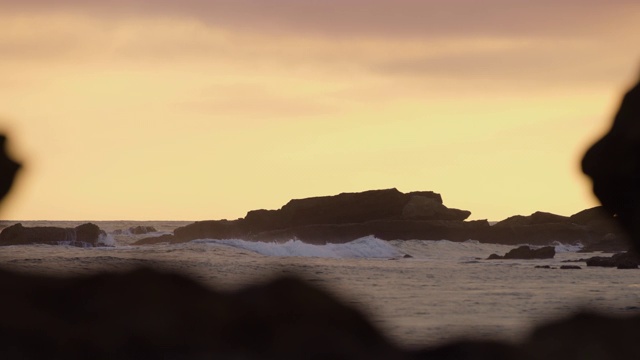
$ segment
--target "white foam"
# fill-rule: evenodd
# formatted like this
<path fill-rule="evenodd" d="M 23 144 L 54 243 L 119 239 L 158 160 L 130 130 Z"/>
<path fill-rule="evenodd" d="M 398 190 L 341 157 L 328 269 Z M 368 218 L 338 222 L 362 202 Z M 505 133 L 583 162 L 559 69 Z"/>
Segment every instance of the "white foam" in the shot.
<path fill-rule="evenodd" d="M 214 240 L 210 239 L 202 240 L 195 240 L 192 242 L 215 244 L 229 246 L 251 251 L 268 256 L 289 257 L 293 256 L 300 257 L 343 258 L 395 258 L 402 257 L 404 254 L 388 242 L 376 238 L 372 236 L 368 236 L 347 243 L 339 244 L 335 244 L 331 243 L 323 245 L 308 244 L 296 239 L 290 240 L 284 243 L 247 241 L 238 239 L 224 240 Z"/>
<path fill-rule="evenodd" d="M 103 246 L 112 247 L 116 246 L 116 243 L 114 237 L 110 234 L 102 234 L 102 232 L 99 236 L 97 243 L 97 246 Z"/>
<path fill-rule="evenodd" d="M 555 247 L 555 251 L 558 253 L 567 252 L 577 252 L 581 250 L 584 246 L 580 243 L 576 244 L 564 244 L 556 241 L 551 244 Z"/>

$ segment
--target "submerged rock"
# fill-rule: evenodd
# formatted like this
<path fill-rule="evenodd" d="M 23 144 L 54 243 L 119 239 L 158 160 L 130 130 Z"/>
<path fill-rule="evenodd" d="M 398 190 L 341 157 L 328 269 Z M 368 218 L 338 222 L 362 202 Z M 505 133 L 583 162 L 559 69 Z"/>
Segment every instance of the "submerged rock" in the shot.
<path fill-rule="evenodd" d="M 560 269 L 581 269 L 581 267 L 576 265 L 564 265 L 560 266 Z"/>

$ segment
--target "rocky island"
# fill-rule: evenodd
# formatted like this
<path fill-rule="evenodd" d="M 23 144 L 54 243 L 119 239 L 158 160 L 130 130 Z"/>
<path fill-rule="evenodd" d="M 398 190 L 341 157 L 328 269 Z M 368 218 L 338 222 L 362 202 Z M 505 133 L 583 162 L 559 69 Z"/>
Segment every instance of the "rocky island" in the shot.
<path fill-rule="evenodd" d="M 518 244 L 547 245 L 557 242 L 597 247 L 605 243 L 609 248 L 622 251 L 628 247 L 627 239 L 613 217 L 609 215 L 600 207 L 585 210 L 569 217 L 543 212 L 537 212 L 529 216 L 513 216 L 492 225 L 486 220 L 467 221 L 471 211 L 450 208 L 444 205 L 441 194 L 430 191 L 424 191 L 403 193 L 394 188 L 292 200 L 277 210 L 250 210 L 244 218 L 233 220 L 216 220 L 200 221 L 175 229 L 174 234 L 141 239 L 135 245 L 144 245 L 164 242 L 175 243 L 186 242 L 196 239 L 237 239 L 280 242 L 295 239 L 314 244 L 343 243 L 371 235 L 383 240 L 445 240 L 456 241 L 477 240 L 481 242 L 514 245 Z"/>

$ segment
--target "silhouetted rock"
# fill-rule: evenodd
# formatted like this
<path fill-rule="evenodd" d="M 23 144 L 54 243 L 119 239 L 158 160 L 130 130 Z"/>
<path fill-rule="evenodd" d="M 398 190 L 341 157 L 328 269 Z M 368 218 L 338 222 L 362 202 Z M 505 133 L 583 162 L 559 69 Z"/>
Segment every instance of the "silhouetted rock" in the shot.
<path fill-rule="evenodd" d="M 561 264 L 560 269 L 581 269 L 581 267 L 576 265 L 562 265 Z"/>
<path fill-rule="evenodd" d="M 567 217 L 550 213 L 538 211 L 528 216 L 517 215 L 513 216 L 494 224 L 495 227 L 509 227 L 531 225 L 547 224 L 564 223 L 569 223 L 569 218 Z"/>
<path fill-rule="evenodd" d="M 590 148 L 583 158 L 582 165 L 583 171 L 592 178 L 594 192 L 605 208 L 611 215 L 615 214 L 622 225 L 632 237 L 636 245 L 636 249 L 640 249 L 640 82 L 626 94 L 609 132 Z"/>
<path fill-rule="evenodd" d="M 640 317 L 632 316 L 624 318 L 603 316 L 590 313 L 579 313 L 571 317 L 564 319 L 560 319 L 537 328 L 519 350 L 519 355 L 513 359 L 527 359 L 536 360 L 551 359 L 574 360 L 617 360 L 640 359 L 640 348 L 637 344 L 640 325 Z"/>
<path fill-rule="evenodd" d="M 2 230 L 0 234 L 0 246 L 13 245 L 43 244 L 56 245 L 70 245 L 83 247 L 99 245 L 100 237 L 106 234 L 97 225 L 90 223 L 80 225 L 75 228 L 43 227 L 24 227 L 22 224 L 18 223 Z"/>
<path fill-rule="evenodd" d="M 503 256 L 495 254 L 491 254 L 487 260 L 502 259 L 549 259 L 555 257 L 555 248 L 551 246 L 548 246 L 536 249 L 531 248 L 525 245 L 517 248 L 513 249 L 508 252 Z"/>
<path fill-rule="evenodd" d="M 403 359 L 408 357 L 388 342 L 367 320 L 361 313 L 324 291 L 294 278 L 280 278 L 264 285 L 248 287 L 234 293 L 222 293 L 211 290 L 184 276 L 147 269 L 142 269 L 120 274 L 98 274 L 87 277 L 59 278 L 14 273 L 0 270 L 0 287 L 3 292 L 0 310 L 0 359 L 149 359 L 153 358 L 196 359 Z"/>
<path fill-rule="evenodd" d="M 631 245 L 627 236 L 621 236 L 618 234 L 608 233 L 599 241 L 588 244 L 582 248 L 579 252 L 607 252 L 611 253 L 616 252 L 625 251 L 629 249 Z"/>
<path fill-rule="evenodd" d="M 142 238 L 131 244 L 134 245 L 150 245 L 162 243 L 171 243 L 175 242 L 175 238 L 174 235 L 170 234 L 165 234 L 159 236 Z"/>
<path fill-rule="evenodd" d="M 16 175 L 21 165 L 9 157 L 6 151 L 6 137 L 0 134 L 0 200 L 6 196 L 10 189 L 12 185 Z"/>
<path fill-rule="evenodd" d="M 284 241 L 295 238 L 305 242 L 317 244 L 348 242 L 362 237 L 372 235 L 384 240 L 437 240 L 464 241 L 472 239 L 482 242 L 515 245 L 519 244 L 548 245 L 554 242 L 590 244 L 604 235 L 590 229 L 590 220 L 582 215 L 583 223 L 579 224 L 573 222 L 567 217 L 538 211 L 530 216 L 515 216 L 491 226 L 487 220 L 463 221 L 470 215 L 469 211 L 448 208 L 442 204 L 441 195 L 431 192 L 413 192 L 405 194 L 395 189 L 387 189 L 295 200 L 291 201 L 278 210 L 250 210 L 244 219 L 201 221 L 175 229 L 172 242 L 182 242 L 198 239 L 225 239 L 238 238 L 257 241 Z"/>
<path fill-rule="evenodd" d="M 625 269 L 633 268 L 637 268 L 640 264 L 640 258 L 635 252 L 629 251 L 630 252 L 619 253 L 609 257 L 598 256 L 586 259 L 587 266 L 604 267 L 610 267 L 627 268 Z"/>
<path fill-rule="evenodd" d="M 291 200 L 279 210 L 257 210 L 249 211 L 245 218 L 236 220 L 222 220 L 200 221 L 174 230 L 176 242 L 205 238 L 224 239 L 239 238 L 251 240 L 286 240 L 296 237 L 304 241 L 318 243 L 351 241 L 364 236 L 381 234 L 382 238 L 393 238 L 397 231 L 397 239 L 406 239 L 409 233 L 419 234 L 419 239 L 444 239 L 437 234 L 449 232 L 458 238 L 469 239 L 462 229 L 468 226 L 477 226 L 479 223 L 467 223 L 463 221 L 470 215 L 469 211 L 448 208 L 442 204 L 441 195 L 431 192 L 419 192 L 403 193 L 395 189 L 386 189 L 311 198 Z M 422 233 L 417 229 L 428 229 Z"/>

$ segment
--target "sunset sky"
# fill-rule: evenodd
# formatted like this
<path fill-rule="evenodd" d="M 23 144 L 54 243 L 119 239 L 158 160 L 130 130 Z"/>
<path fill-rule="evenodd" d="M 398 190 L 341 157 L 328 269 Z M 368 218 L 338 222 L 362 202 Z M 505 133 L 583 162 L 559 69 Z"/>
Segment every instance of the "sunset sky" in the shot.
<path fill-rule="evenodd" d="M 110 0 L 0 0 L 0 131 L 8 133 L 10 152 L 25 164 L 17 185 L 0 212 L 1 219 L 88 220 L 193 220 L 243 217 L 249 209 L 279 209 L 288 199 L 394 187 L 402 191 L 431 190 L 442 194 L 446 206 L 471 210 L 473 219 L 497 220 L 538 210 L 568 215 L 597 204 L 590 191 L 589 181 L 579 172 L 579 161 L 588 145 L 606 130 L 624 91 L 640 76 L 640 1 L 606 0 L 434 0 L 297 0 Z"/>

